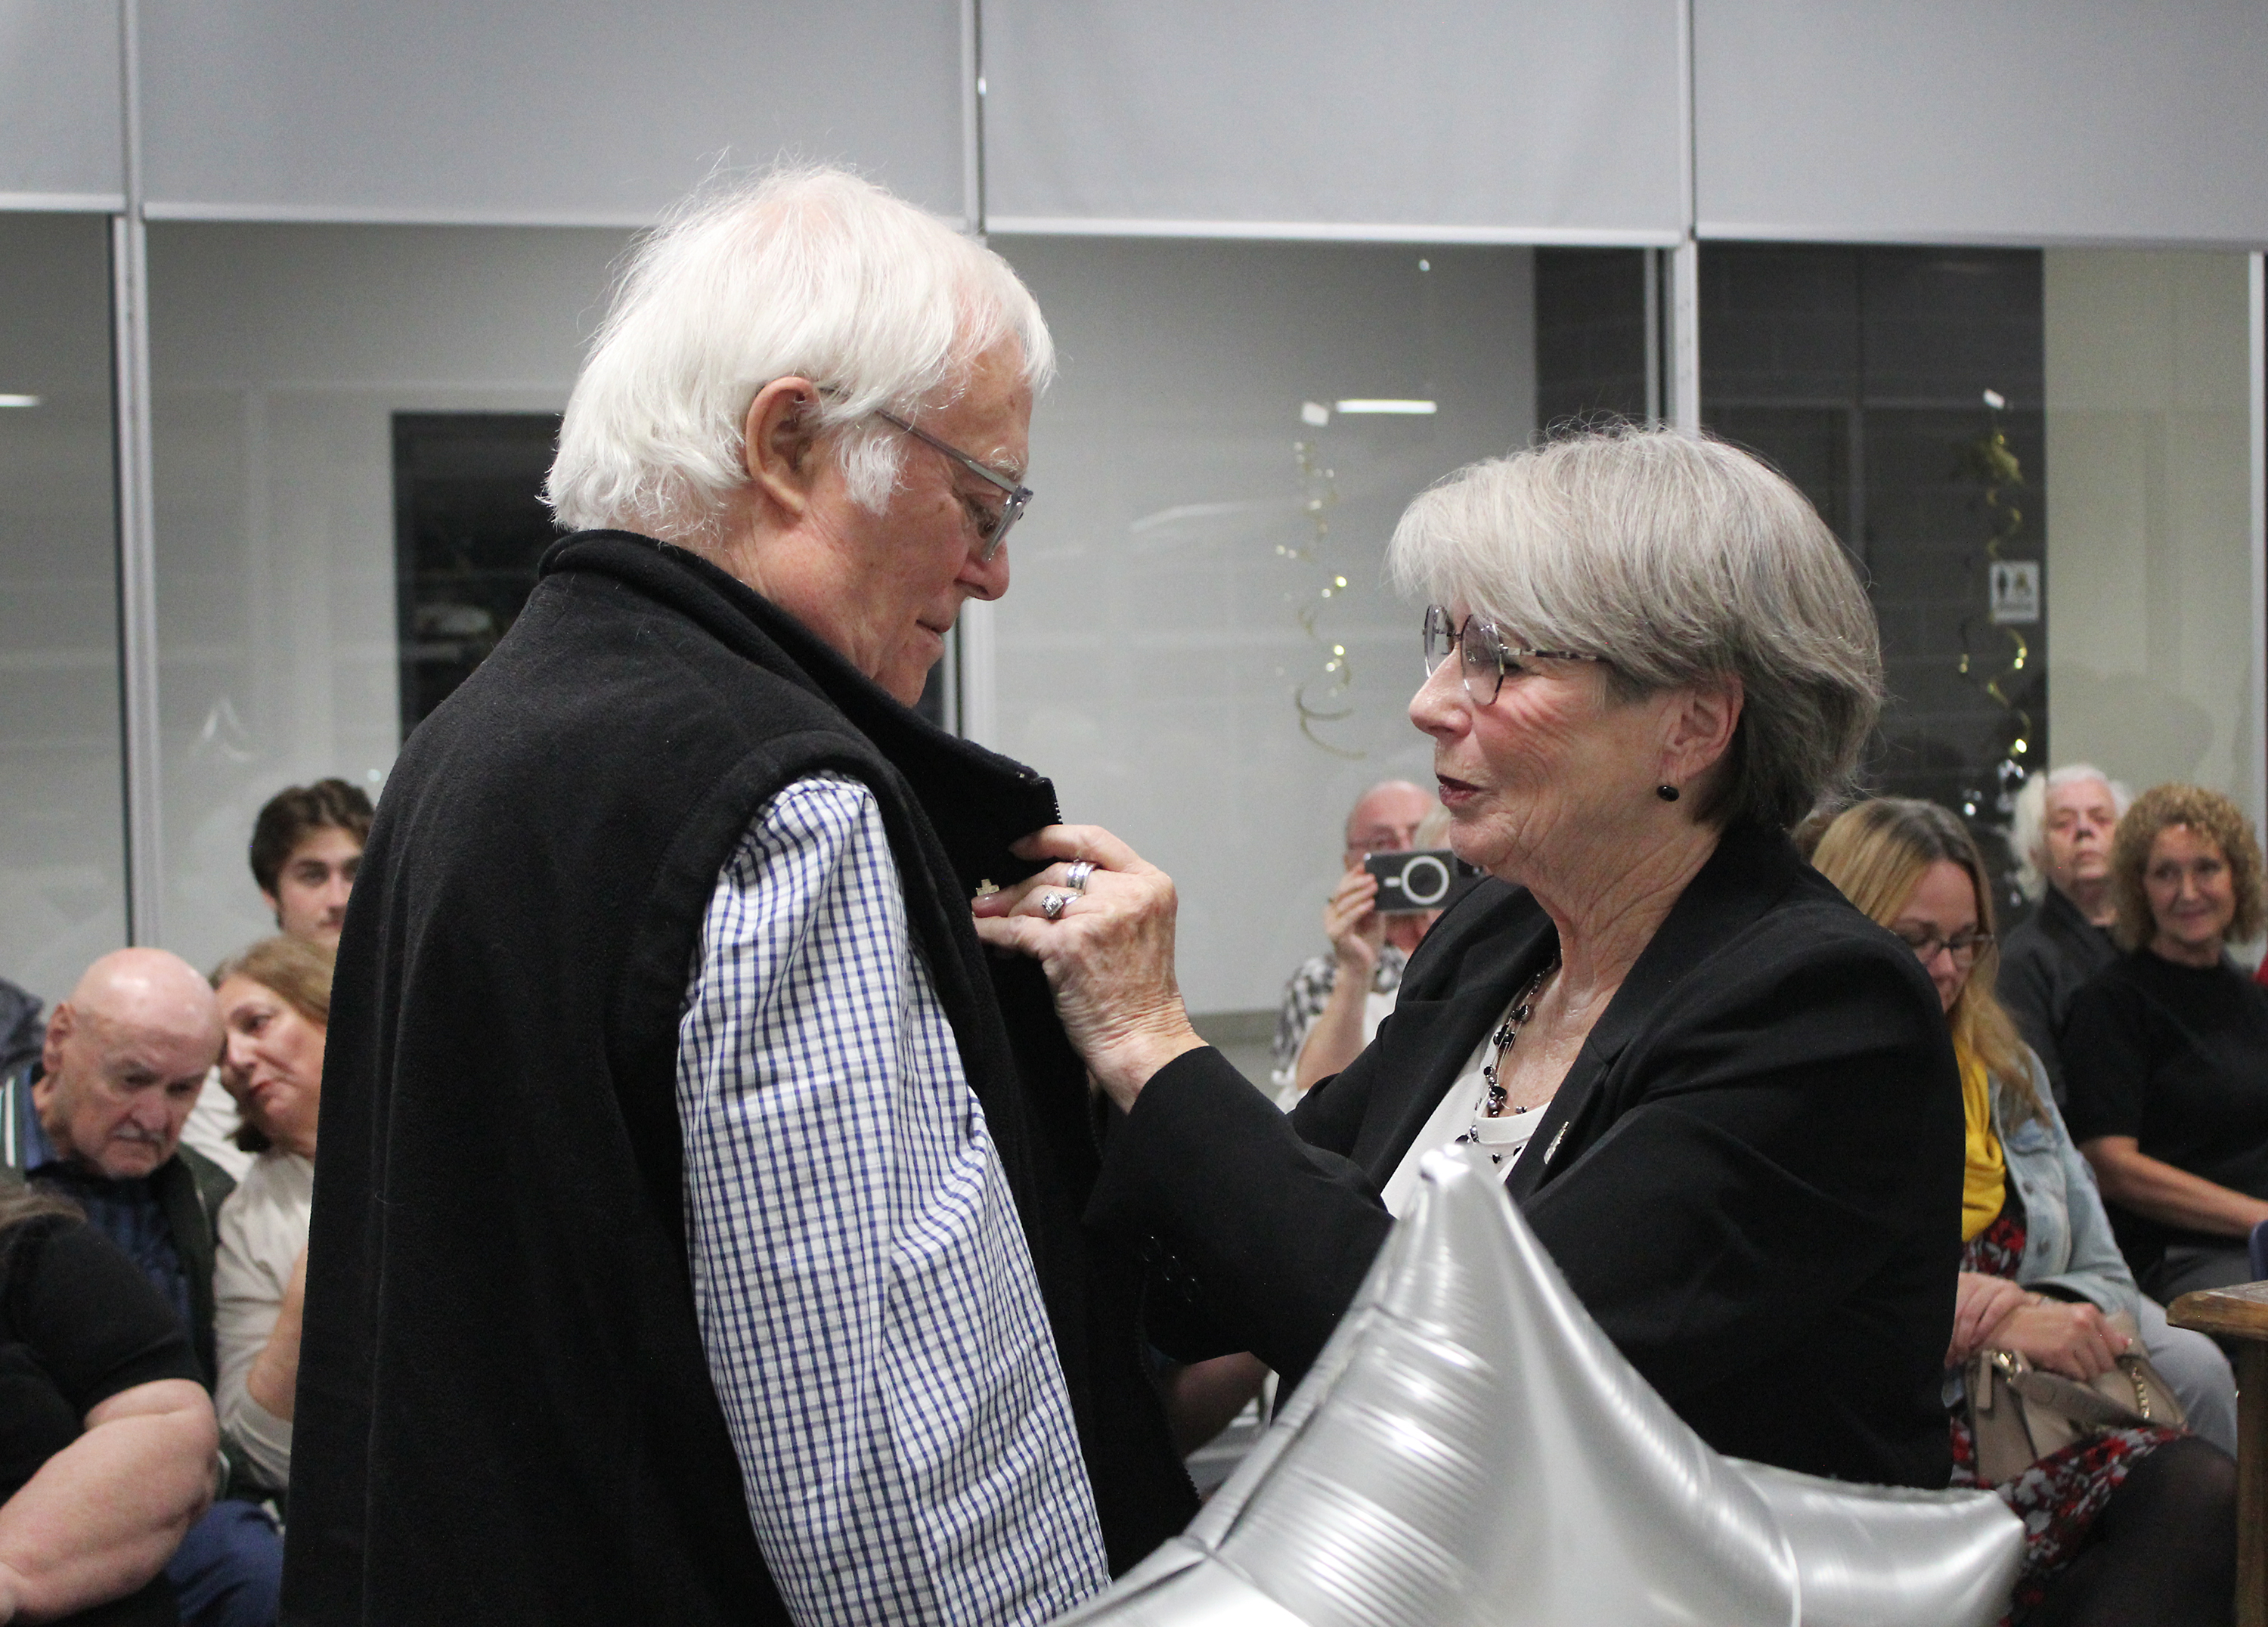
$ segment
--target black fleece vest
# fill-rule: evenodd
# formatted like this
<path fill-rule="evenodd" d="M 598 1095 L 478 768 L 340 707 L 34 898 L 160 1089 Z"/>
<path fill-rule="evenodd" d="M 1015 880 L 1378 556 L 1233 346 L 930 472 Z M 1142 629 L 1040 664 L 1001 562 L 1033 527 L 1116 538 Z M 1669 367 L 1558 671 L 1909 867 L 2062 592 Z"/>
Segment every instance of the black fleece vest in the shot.
<path fill-rule="evenodd" d="M 528 606 L 491 657 L 407 743 L 381 800 L 342 943 L 328 1044 L 298 1411 L 284 1618 L 291 1623 L 709 1623 L 784 1619 L 746 1515 L 736 1461 L 703 1354 L 688 1276 L 674 1086 L 677 1024 L 704 908 L 730 849 L 779 788 L 821 768 L 842 770 L 875 792 L 905 888 L 908 917 L 998 1147 L 1032 1250 L 1115 1572 L 1179 1529 L 1196 1506 L 1141 1358 L 1138 1265 L 1080 1225 L 1099 1160 L 1085 1080 L 1036 966 L 986 955 L 968 921 L 976 882 L 1029 874 L 1006 843 L 1057 817 L 1053 789 L 1033 771 L 934 729 L 883 693 L 774 605 L 687 552 L 621 533 L 585 533 L 555 546 Z"/>

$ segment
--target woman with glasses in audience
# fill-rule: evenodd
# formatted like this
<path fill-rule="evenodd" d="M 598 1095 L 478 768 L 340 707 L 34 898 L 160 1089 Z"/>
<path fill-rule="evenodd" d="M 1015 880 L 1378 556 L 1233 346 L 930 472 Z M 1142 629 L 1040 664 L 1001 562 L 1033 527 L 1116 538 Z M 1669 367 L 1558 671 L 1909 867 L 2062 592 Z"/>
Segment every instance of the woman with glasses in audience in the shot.
<path fill-rule="evenodd" d="M 1813 862 L 1853 903 L 1908 945 L 1931 978 L 1947 1018 L 1962 1076 L 1965 1132 L 1961 1212 L 1963 1246 L 1952 1338 L 1945 1352 L 1948 1390 L 1958 1394 L 1960 1367 L 1979 1349 L 2010 1350 L 2036 1366 L 2083 1382 L 2111 1369 L 2139 1329 L 2144 1307 L 2114 1240 L 2090 1174 L 2060 1121 L 2042 1066 L 1992 992 L 1997 965 L 1989 880 L 1972 840 L 1956 816 L 1928 801 L 1883 799 L 1845 810 L 1821 836 Z M 2234 1462 L 2213 1445 L 2178 1429 L 2139 1425 L 2087 1437 L 2039 1460 L 2028 1473 L 1994 1489 L 2026 1522 L 2025 1564 L 2016 1588 L 2014 1619 L 2021 1623 L 2225 1623 L 2234 1597 Z M 2177 1371 L 2227 1370 L 2203 1336 L 2168 1328 L 2158 1314 L 2153 1359 L 2197 1358 Z M 1955 1483 L 1978 1484 L 1977 1452 L 1964 1410 L 1950 1420 Z"/>
<path fill-rule="evenodd" d="M 982 936 L 1044 962 L 1071 1036 L 1125 1120 L 1113 1126 L 1089 1218 L 1140 1241 L 1160 1278 L 1153 1307 L 1177 1309 L 1179 1356 L 1248 1351 L 1295 1382 L 1322 1349 L 1435 1148 L 1472 1143 L 1489 1157 L 1574 1292 L 1624 1354 L 1702 1437 L 1725 1454 L 1854 1480 L 1941 1487 L 1951 1468 L 1940 1387 L 1959 1253 L 1961 1089 L 1942 1014 L 1921 968 L 1798 857 L 1786 830 L 1851 769 L 1879 709 L 1880 655 L 1872 610 L 1848 559 L 1800 492 L 1755 460 L 1718 442 L 1666 431 L 1587 433 L 1464 469 L 1418 498 L 1398 525 L 1389 558 L 1397 583 L 1423 598 L 1426 677 L 1409 710 L 1430 737 L 1453 848 L 1489 873 L 1438 922 L 1411 959 L 1396 1009 L 1363 1054 L 1285 1116 L 1189 1030 L 1173 978 L 1172 884 L 1104 830 L 1052 827 L 1023 844 L 1044 869 L 977 905 Z"/>
<path fill-rule="evenodd" d="M 216 1393 L 221 1426 L 245 1457 L 254 1479 L 272 1493 L 288 1492 L 317 1128 L 333 973 L 331 953 L 293 937 L 264 939 L 220 966 L 212 975 L 226 1035 L 221 1079 L 242 1112 L 239 1144 L 257 1155 L 252 1167 L 220 1210 L 215 1277 L 215 1328 L 219 1380 Z"/>
<path fill-rule="evenodd" d="M 2143 794 L 2121 820 L 2112 840 L 2111 872 L 2117 917 L 2113 933 L 2127 952 L 2074 994 L 2062 1035 L 2072 1131 L 2094 1167 L 2120 1242 L 2143 1290 L 2168 1303 L 2183 1292 L 2252 1280 L 2247 1235 L 2268 1216 L 2268 995 L 2228 958 L 2227 944 L 2252 939 L 2262 928 L 2262 857 L 2250 821 L 2228 797 L 2190 784 L 2163 784 Z"/>

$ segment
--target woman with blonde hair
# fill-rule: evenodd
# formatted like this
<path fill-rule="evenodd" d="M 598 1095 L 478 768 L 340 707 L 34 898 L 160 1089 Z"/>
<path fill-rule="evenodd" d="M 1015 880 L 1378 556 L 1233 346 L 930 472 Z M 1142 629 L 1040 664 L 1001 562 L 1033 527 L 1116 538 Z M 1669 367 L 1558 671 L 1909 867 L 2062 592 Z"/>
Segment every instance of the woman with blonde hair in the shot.
<path fill-rule="evenodd" d="M 212 975 L 226 1035 L 221 1079 L 242 1112 L 239 1145 L 258 1157 L 220 1211 L 215 1277 L 217 1408 L 222 1426 L 264 1489 L 281 1496 L 289 1487 L 316 1137 L 333 975 L 332 952 L 295 938 L 280 936 L 261 941 L 220 965 Z"/>
<path fill-rule="evenodd" d="M 2228 797 L 2191 784 L 2161 784 L 2144 793 L 2121 820 L 2112 841 L 2111 879 L 2117 915 L 2113 932 L 2126 952 L 2074 995 L 2063 1034 L 2071 1125 L 2098 1179 L 2127 1260 L 2144 1288 L 2168 1302 L 2183 1292 L 2250 1280 L 2247 1234 L 2268 1217 L 2268 995 L 2228 958 L 2227 944 L 2256 937 L 2263 922 L 2262 855 L 2249 821 Z"/>
<path fill-rule="evenodd" d="M 1950 1028 L 1962 1085 L 1965 1135 L 1960 1229 L 1964 1245 L 1946 1366 L 1948 1394 L 1959 1394 L 1961 1366 L 1979 1349 L 2010 1350 L 2044 1369 L 2083 1382 L 2113 1368 L 2143 1310 L 2086 1167 L 2060 1122 L 2043 1068 L 1992 992 L 1997 961 L 1989 880 L 1973 841 L 1955 815 L 1926 801 L 1881 799 L 1846 809 L 1821 836 L 1813 862 L 1859 909 L 1908 945 L 1934 983 Z M 2027 1523 L 2027 1551 L 2013 1619 L 2021 1623 L 2227 1621 L 2234 1576 L 2234 1464 L 2219 1448 L 2183 1431 L 2146 1425 L 2083 1437 L 1994 1489 Z M 1950 1421 L 1955 1483 L 1978 1483 L 1978 1454 L 1964 1409 L 1955 1408 Z"/>

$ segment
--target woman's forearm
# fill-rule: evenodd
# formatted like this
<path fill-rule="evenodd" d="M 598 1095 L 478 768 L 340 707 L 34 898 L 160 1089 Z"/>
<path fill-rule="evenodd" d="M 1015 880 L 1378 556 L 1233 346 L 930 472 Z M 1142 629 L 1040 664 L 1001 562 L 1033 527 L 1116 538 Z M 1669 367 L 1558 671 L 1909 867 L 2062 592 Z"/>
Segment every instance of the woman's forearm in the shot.
<path fill-rule="evenodd" d="M 1361 1051 L 1365 1043 L 1363 1027 L 1370 976 L 1342 963 L 1337 968 L 1330 996 L 1307 1036 L 1298 1057 L 1294 1082 L 1302 1095 L 1314 1085 L 1343 1071 Z"/>
<path fill-rule="evenodd" d="M 41 1620 L 70 1614 L 132 1593 L 155 1577 L 211 1499 L 217 1433 L 210 1402 L 199 1385 L 186 1380 L 164 1380 L 133 1387 L 99 1404 L 88 1414 L 85 1433 L 51 1458 L 0 1509 L 0 1594 L 12 1594 L 20 1620 Z"/>
<path fill-rule="evenodd" d="M 275 1325 L 247 1371 L 244 1387 L 249 1398 L 279 1421 L 288 1423 L 293 1419 L 297 1376 L 302 1330 L 303 1274 L 296 1272 L 282 1302 Z"/>
<path fill-rule="evenodd" d="M 2102 1197 L 2161 1224 L 2235 1238 L 2247 1237 L 2253 1226 L 2268 1217 L 2268 1204 L 2140 1152 L 2135 1137 L 2102 1136 L 2084 1143 L 2080 1149 L 2094 1170 Z"/>

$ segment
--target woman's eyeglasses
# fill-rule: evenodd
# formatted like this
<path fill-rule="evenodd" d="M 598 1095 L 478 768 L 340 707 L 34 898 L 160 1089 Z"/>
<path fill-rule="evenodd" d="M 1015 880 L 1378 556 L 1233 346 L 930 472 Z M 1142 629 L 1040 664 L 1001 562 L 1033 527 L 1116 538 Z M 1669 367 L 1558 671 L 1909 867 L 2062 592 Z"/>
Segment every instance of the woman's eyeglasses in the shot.
<path fill-rule="evenodd" d="M 1430 678 L 1454 647 L 1462 652 L 1461 677 L 1468 696 L 1477 705 L 1485 706 L 1494 703 L 1506 674 L 1525 670 L 1526 662 L 1539 659 L 1604 663 L 1605 657 L 1581 652 L 1530 648 L 1506 644 L 1493 623 L 1469 615 L 1459 628 L 1443 606 L 1428 606 L 1422 628 L 1425 669 Z"/>
<path fill-rule="evenodd" d="M 1932 931 L 1907 928 L 1894 928 L 1896 934 L 1915 954 L 1925 966 L 1933 960 L 1940 950 L 1950 952 L 1955 964 L 1961 966 L 1971 965 L 1981 953 L 1994 943 L 1994 934 L 1979 930 L 1956 933 L 1948 938 Z"/>

